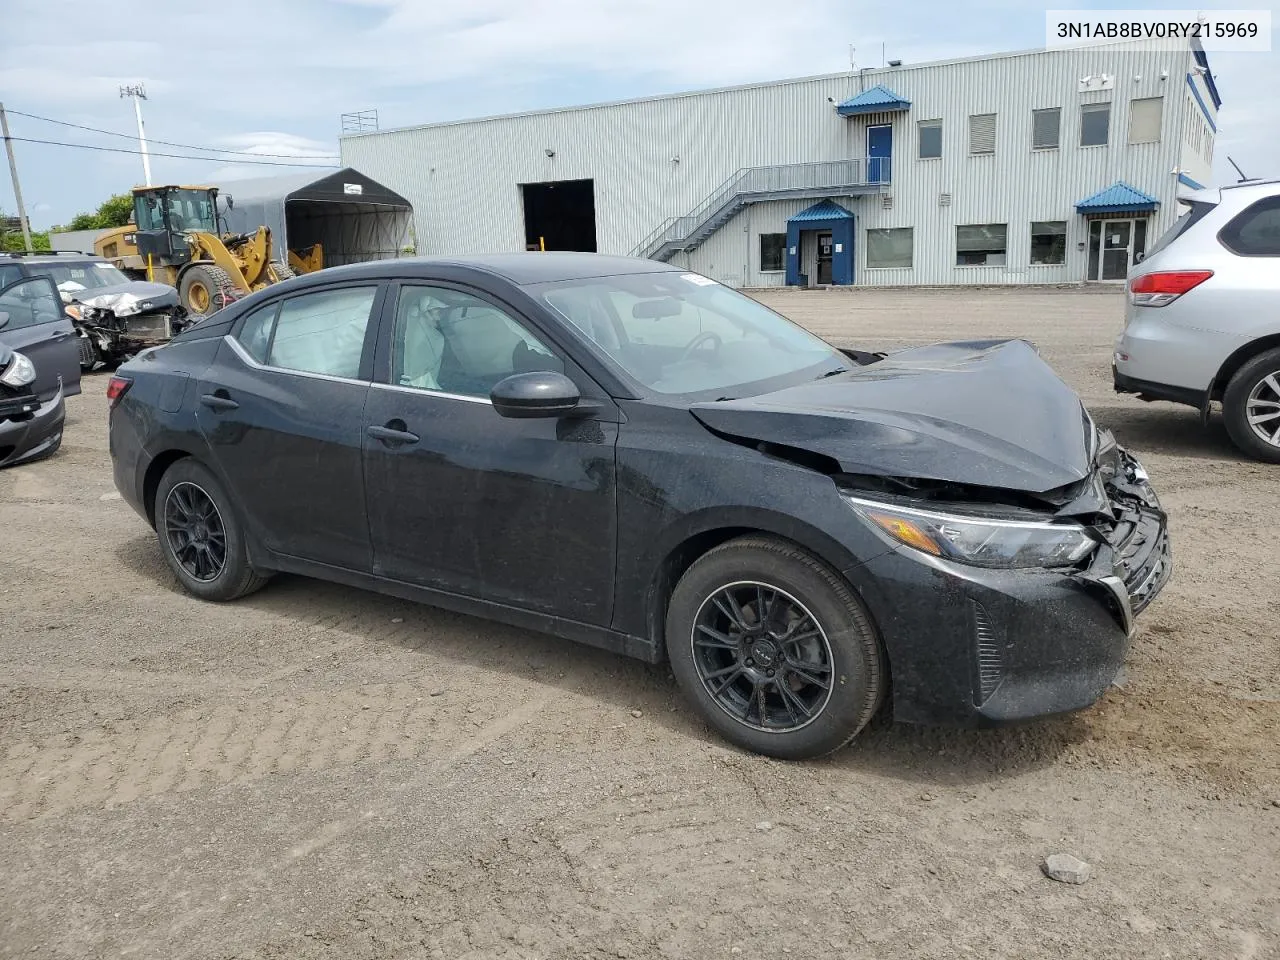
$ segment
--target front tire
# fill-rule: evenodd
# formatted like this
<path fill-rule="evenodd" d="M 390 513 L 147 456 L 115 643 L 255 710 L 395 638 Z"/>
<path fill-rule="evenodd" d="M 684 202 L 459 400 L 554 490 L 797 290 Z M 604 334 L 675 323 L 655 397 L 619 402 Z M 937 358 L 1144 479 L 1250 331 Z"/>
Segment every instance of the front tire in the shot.
<path fill-rule="evenodd" d="M 829 753 L 850 742 L 874 715 L 883 700 L 887 683 L 884 657 L 876 630 L 848 584 L 820 561 L 790 543 L 768 537 L 750 536 L 733 540 L 711 550 L 691 566 L 674 589 L 666 618 L 666 646 L 676 681 L 710 725 L 730 741 L 749 750 L 784 759 L 805 759 Z"/>
<path fill-rule="evenodd" d="M 211 471 L 196 461 L 188 458 L 175 462 L 162 477 L 154 499 L 153 513 L 163 555 L 170 568 L 188 592 L 204 600 L 225 601 L 236 599 L 260 589 L 269 579 L 254 570 L 249 562 L 242 527 L 223 488 Z"/>
<path fill-rule="evenodd" d="M 224 269 L 211 264 L 199 264 L 188 267 L 183 273 L 179 282 L 179 295 L 181 304 L 188 314 L 202 317 L 210 315 L 233 301 L 239 296 L 240 290 L 233 279 Z"/>
<path fill-rule="evenodd" d="M 1223 396 L 1224 422 L 1229 435 L 1238 448 L 1250 456 L 1266 462 L 1280 463 L 1280 348 L 1261 353 L 1243 365 L 1230 380 Z"/>

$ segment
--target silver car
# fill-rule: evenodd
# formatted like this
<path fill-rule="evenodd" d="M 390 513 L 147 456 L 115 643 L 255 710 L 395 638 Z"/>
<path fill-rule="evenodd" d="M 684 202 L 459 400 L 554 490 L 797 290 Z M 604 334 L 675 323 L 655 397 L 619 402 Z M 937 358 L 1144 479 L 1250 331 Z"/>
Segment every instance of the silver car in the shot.
<path fill-rule="evenodd" d="M 1257 459 L 1280 463 L 1280 181 L 1253 181 L 1222 188 L 1201 190 L 1187 196 L 1190 208 L 1129 273 L 1125 332 L 1116 340 L 1113 364 L 1115 389 L 1148 400 L 1167 400 L 1196 406 L 1207 418 L 1211 401 L 1221 401 L 1226 429 L 1238 448 Z"/>

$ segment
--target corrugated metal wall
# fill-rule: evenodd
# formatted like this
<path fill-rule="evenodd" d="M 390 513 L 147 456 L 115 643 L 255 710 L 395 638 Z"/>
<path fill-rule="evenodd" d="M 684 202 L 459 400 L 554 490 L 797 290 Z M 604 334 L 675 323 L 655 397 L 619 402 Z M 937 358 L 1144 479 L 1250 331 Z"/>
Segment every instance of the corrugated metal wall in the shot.
<path fill-rule="evenodd" d="M 1191 53 L 1142 51 L 1123 44 L 1098 48 L 1047 51 L 879 70 L 591 107 L 412 128 L 343 138 L 342 160 L 404 195 L 414 204 L 419 253 L 501 252 L 525 248 L 520 183 L 594 179 L 598 250 L 626 254 L 666 218 L 685 214 L 741 167 L 863 157 L 867 125 L 888 121 L 894 130 L 893 184 L 887 194 L 842 200 L 858 217 L 855 275 L 858 283 L 1011 283 L 1077 281 L 1085 276 L 1087 225 L 1073 204 L 1121 179 L 1162 201 L 1149 235 L 1156 237 L 1176 216 L 1176 166 L 1183 162 L 1182 126 Z M 739 285 L 777 285 L 782 277 L 758 271 L 758 233 L 785 231 L 785 218 L 813 201 L 750 205 L 688 258 L 690 266 Z M 1008 223 L 1009 245 L 1006 266 L 956 266 L 955 226 L 974 223 Z M 913 269 L 865 269 L 865 228 L 914 227 Z M 842 119 L 827 98 L 837 102 L 879 82 L 913 103 L 906 113 Z M 1062 219 L 1068 223 L 1067 262 L 1061 266 L 1029 266 L 1030 222 Z M 1159 143 L 1127 144 L 1129 99 L 1164 96 L 1163 134 Z M 1110 141 L 1106 146 L 1079 148 L 1080 102 L 1111 100 Z M 1062 107 L 1059 150 L 1030 150 L 1032 109 Z M 997 113 L 995 155 L 968 156 L 968 116 Z M 917 160 L 916 123 L 933 119 L 943 120 L 943 157 Z M 1113 90 L 1079 93 L 1079 78 L 1100 73 L 1115 77 Z"/>

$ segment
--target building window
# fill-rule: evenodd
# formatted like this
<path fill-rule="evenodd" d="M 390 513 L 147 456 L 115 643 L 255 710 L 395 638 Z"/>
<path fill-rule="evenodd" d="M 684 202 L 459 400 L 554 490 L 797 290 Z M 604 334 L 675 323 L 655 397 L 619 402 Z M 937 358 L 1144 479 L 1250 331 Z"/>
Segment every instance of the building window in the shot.
<path fill-rule="evenodd" d="M 1007 244 L 1007 224 L 1002 224 L 957 225 L 957 266 L 973 265 L 1002 266 L 1006 264 Z"/>
<path fill-rule="evenodd" d="M 983 114 L 969 116 L 969 154 L 974 155 L 995 154 L 996 114 Z"/>
<path fill-rule="evenodd" d="M 866 267 L 871 268 L 911 268 L 913 264 L 913 228 L 870 229 L 866 230 L 867 260 Z"/>
<path fill-rule="evenodd" d="M 1066 221 L 1061 221 L 1031 222 L 1031 244 L 1030 263 L 1034 265 L 1060 265 L 1065 263 L 1066 243 Z"/>
<path fill-rule="evenodd" d="M 1109 140 L 1109 133 L 1110 103 L 1081 104 L 1080 145 L 1087 146 L 1106 145 Z"/>
<path fill-rule="evenodd" d="M 939 119 L 919 122 L 918 127 L 919 151 L 918 155 L 920 159 L 940 158 L 942 154 L 942 123 Z"/>
<path fill-rule="evenodd" d="M 1148 142 L 1155 142 L 1160 140 L 1163 98 L 1151 98 L 1135 99 L 1130 101 L 1129 130 L 1128 142 L 1132 144 Z"/>
<path fill-rule="evenodd" d="M 760 272 L 776 272 L 784 270 L 786 239 L 786 233 L 760 234 Z"/>
<path fill-rule="evenodd" d="M 1033 150 L 1044 150 L 1055 149 L 1059 148 L 1061 108 L 1054 108 L 1033 110 Z"/>

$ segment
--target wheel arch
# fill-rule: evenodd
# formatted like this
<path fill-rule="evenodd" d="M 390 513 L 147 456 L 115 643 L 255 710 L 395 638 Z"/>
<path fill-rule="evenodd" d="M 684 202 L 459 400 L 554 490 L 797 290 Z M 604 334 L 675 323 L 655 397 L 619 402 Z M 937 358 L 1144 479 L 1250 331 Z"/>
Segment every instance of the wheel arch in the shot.
<path fill-rule="evenodd" d="M 170 467 L 178 461 L 190 458 L 199 460 L 192 453 L 186 450 L 174 448 L 163 451 L 152 458 L 144 473 L 142 493 L 144 509 L 153 528 L 156 526 L 155 499 L 161 480 Z"/>
<path fill-rule="evenodd" d="M 1280 332 L 1263 336 L 1249 342 L 1237 349 L 1225 360 L 1211 383 L 1209 393 L 1210 399 L 1221 401 L 1228 385 L 1238 370 L 1256 356 L 1269 350 L 1280 348 Z"/>
<path fill-rule="evenodd" d="M 715 547 L 731 540 L 750 535 L 767 536 L 789 543 L 809 553 L 829 567 L 838 576 L 848 581 L 842 572 L 860 560 L 822 530 L 789 516 L 762 509 L 745 509 L 728 513 L 714 511 L 689 517 L 677 529 L 669 531 L 660 548 L 655 551 L 656 559 L 646 585 L 645 610 L 648 635 L 665 657 L 665 619 L 672 591 L 685 572 L 700 558 Z M 849 583 L 853 593 L 860 594 L 855 584 Z M 876 627 L 868 608 L 866 613 Z"/>

